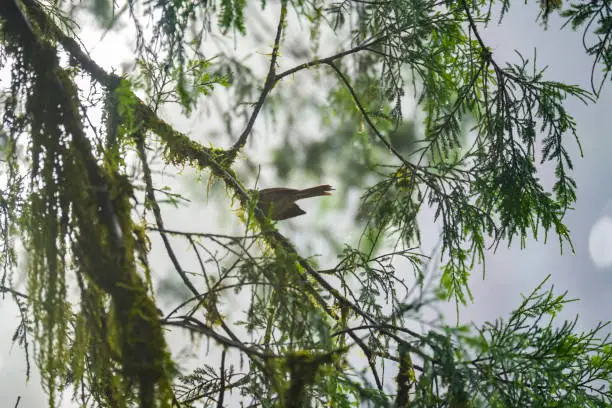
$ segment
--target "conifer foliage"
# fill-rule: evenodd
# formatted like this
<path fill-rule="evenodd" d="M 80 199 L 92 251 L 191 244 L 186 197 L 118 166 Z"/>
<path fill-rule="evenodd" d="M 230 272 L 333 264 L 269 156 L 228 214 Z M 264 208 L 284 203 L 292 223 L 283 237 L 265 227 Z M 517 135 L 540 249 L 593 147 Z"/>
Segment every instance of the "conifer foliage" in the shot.
<path fill-rule="evenodd" d="M 604 407 L 612 405 L 612 347 L 606 323 L 582 333 L 576 321 L 560 322 L 556 315 L 572 299 L 554 293 L 547 280 L 528 294 L 510 315 L 479 327 L 449 325 L 430 317 L 437 301 L 471 302 L 468 276 L 483 265 L 487 251 L 517 240 L 555 236 L 566 252 L 573 250 L 564 217 L 577 199 L 569 143 L 579 146 L 576 124 L 565 104 L 571 98 L 594 104 L 612 69 L 612 4 L 608 1 L 540 1 L 537 17 L 545 28 L 551 18 L 561 18 L 593 40 L 584 51 L 593 58 L 592 89 L 549 80 L 537 63 L 518 54 L 515 62 L 500 61 L 487 43 L 483 25 L 503 20 L 511 2 L 422 0 L 323 0 L 89 1 L 4 0 L 0 2 L 0 114 L 1 120 L 0 291 L 19 306 L 21 321 L 12 339 L 26 350 L 26 364 L 35 361 L 52 407 L 63 392 L 85 407 L 305 407 L 309 406 L 484 407 Z M 309 211 L 311 231 L 336 254 L 335 265 L 325 268 L 280 232 L 282 228 L 257 205 L 256 181 L 260 159 L 250 147 L 267 145 L 260 127 L 265 122 L 283 142 L 269 145 L 266 152 L 281 181 L 310 176 L 337 188 L 321 218 Z M 170 207 L 188 207 L 177 186 L 163 186 L 156 172 L 160 168 L 196 172 L 209 182 L 211 200 L 235 210 L 226 233 L 174 230 L 166 214 Z M 93 17 L 103 32 L 129 33 L 134 64 L 122 74 L 101 67 L 80 40 L 80 19 Z M 171 266 L 171 278 L 182 285 L 171 308 L 160 315 L 158 275 L 149 259 L 154 240 Z M 194 344 L 203 339 L 208 346 L 191 372 L 176 362 L 165 339 L 172 332 L 189 333 Z M 184 116 L 202 115 L 197 134 L 184 134 L 162 114 L 165 107 L 179 105 Z M 416 217 L 429 212 L 442 234 L 434 254 L 420 250 L 422 225 Z M 344 218 L 358 241 L 339 233 L 340 223 L 316 221 L 341 219 L 340 202 L 361 192 L 355 219 Z M 537 171 L 553 165 L 555 180 L 550 192 L 542 185 Z M 242 53 L 245 49 L 265 60 L 266 70 Z M 307 120 L 320 129 L 319 137 L 306 137 Z M 20 273 L 27 275 L 25 289 L 18 287 Z"/>

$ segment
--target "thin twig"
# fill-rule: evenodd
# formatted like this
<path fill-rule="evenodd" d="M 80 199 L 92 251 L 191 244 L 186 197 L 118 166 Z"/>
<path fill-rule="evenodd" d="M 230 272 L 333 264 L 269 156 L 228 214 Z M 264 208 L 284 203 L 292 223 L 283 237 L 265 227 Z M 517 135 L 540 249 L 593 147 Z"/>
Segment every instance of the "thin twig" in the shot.
<path fill-rule="evenodd" d="M 232 241 L 236 241 L 241 240 L 245 238 L 244 236 L 234 236 L 222 234 L 214 233 L 210 233 L 190 232 L 168 229 L 164 229 L 153 227 L 147 227 L 147 231 L 148 230 L 175 235 L 187 237 L 191 237 L 214 238 L 220 238 L 227 239 Z M 259 234 L 245 236 L 248 239 L 257 239 L 262 236 Z"/>
<path fill-rule="evenodd" d="M 380 132 L 372 121 L 369 115 L 361 103 L 354 89 L 347 78 L 332 61 L 326 63 L 336 72 L 351 94 L 355 103 L 366 121 L 377 137 L 393 155 L 397 157 L 406 167 L 414 168 L 415 166 L 402 156 L 386 139 Z"/>
<path fill-rule="evenodd" d="M 217 408 L 223 408 L 224 397 L 225 391 L 225 371 L 226 349 L 223 349 L 221 357 L 220 375 L 219 396 L 217 403 Z"/>
<path fill-rule="evenodd" d="M 181 266 L 175 253 L 165 232 L 164 223 L 159 205 L 156 201 L 151 172 L 147 159 L 145 146 L 144 137 L 139 137 L 136 142 L 137 146 L 138 154 L 142 163 L 147 196 L 149 204 L 151 207 L 163 242 L 169 257 L 177 272 L 189 290 L 193 293 L 196 298 L 200 298 L 201 295 L 189 279 Z"/>
<path fill-rule="evenodd" d="M 279 53 L 282 30 L 285 23 L 287 12 L 287 1 L 283 0 L 281 3 L 281 9 L 279 21 L 277 28 L 276 36 L 272 52 L 269 69 L 263 89 L 251 115 L 245 129 L 242 133 L 237 141 L 228 152 L 229 160 L 233 161 L 240 149 L 244 146 L 253 127 L 256 119 L 264 103 L 267 96 L 274 86 L 276 82 L 275 70 L 276 68 L 276 63 Z"/>
<path fill-rule="evenodd" d="M 166 320 L 162 322 L 163 325 L 181 327 L 191 331 L 203 334 L 215 340 L 224 346 L 235 348 L 245 353 L 250 356 L 256 356 L 262 358 L 280 358 L 277 355 L 263 352 L 256 348 L 251 347 L 240 341 L 233 340 L 225 337 L 219 334 L 209 327 L 194 317 L 183 316 L 170 320 Z"/>
<path fill-rule="evenodd" d="M 375 40 L 367 43 L 365 43 L 355 47 L 321 59 L 315 59 L 305 63 L 299 65 L 289 69 L 275 76 L 275 81 L 277 82 L 285 77 L 295 73 L 304 69 L 330 63 L 336 60 L 355 53 L 366 50 L 374 52 L 367 48 L 381 41 L 384 38 L 379 38 Z"/>

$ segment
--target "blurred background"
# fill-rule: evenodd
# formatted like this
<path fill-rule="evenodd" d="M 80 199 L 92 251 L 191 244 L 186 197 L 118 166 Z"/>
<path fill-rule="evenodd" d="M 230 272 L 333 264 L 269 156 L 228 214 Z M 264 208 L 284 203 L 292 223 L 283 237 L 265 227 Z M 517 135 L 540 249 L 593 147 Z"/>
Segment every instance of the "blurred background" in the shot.
<path fill-rule="evenodd" d="M 497 251 L 488 253 L 485 278 L 480 267 L 473 271 L 470 284 L 475 301 L 459 311 L 459 322 L 479 324 L 506 316 L 521 302 L 521 293 L 528 294 L 550 273 L 557 294 L 567 291 L 570 297 L 580 299 L 564 308 L 560 318 L 570 320 L 579 314 L 578 329 L 586 330 L 612 318 L 612 186 L 609 179 L 612 174 L 612 143 L 609 120 L 612 103 L 612 84 L 605 83 L 598 103 L 587 106 L 577 100 L 568 100 L 566 107 L 575 118 L 584 158 L 574 140 L 568 140 L 567 145 L 572 154 L 578 191 L 577 207 L 565 217 L 573 242 L 574 254 L 568 244 L 561 250 L 556 236 L 551 234 L 549 242 L 529 240 L 524 250 L 516 240 L 510 248 L 500 246 Z M 307 201 L 302 206 L 309 214 L 280 225 L 281 231 L 295 243 L 304 256 L 317 256 L 321 267 L 334 265 L 335 255 L 344 241 L 355 243 L 353 222 L 358 200 L 370 180 L 361 180 L 356 168 L 377 151 L 354 153 L 365 146 L 356 142 L 350 149 L 339 148 L 354 130 L 350 123 L 342 133 L 342 124 L 334 123 L 332 114 L 321 123 L 308 119 L 308 110 L 316 108 L 326 94 L 316 87 L 338 87 L 337 81 L 322 84 L 315 70 L 286 78 L 273 92 L 295 94 L 293 105 L 277 111 L 293 114 L 259 117 L 239 169 L 242 179 L 260 187 L 290 186 L 303 187 L 323 183 L 333 184 L 338 190 L 332 198 Z M 561 21 L 553 14 L 546 32 L 535 20 L 538 10 L 537 1 L 528 5 L 514 4 L 501 24 L 491 23 L 484 32 L 484 39 L 489 45 L 498 64 L 519 63 L 515 49 L 531 60 L 536 49 L 538 66 L 549 65 L 546 78 L 590 88 L 592 61 L 584 54 L 581 32 L 560 31 Z M 166 228 L 177 230 L 243 233 L 244 227 L 230 209 L 231 200 L 221 185 L 208 185 L 208 175 L 157 165 L 158 186 L 168 185 L 189 199 L 183 207 L 165 209 Z M 16 308 L 9 299 L 0 303 L 0 400 L 12 407 L 18 395 L 22 397 L 20 407 L 46 406 L 35 368 L 28 383 L 25 379 L 26 368 L 23 351 L 10 341 L 19 318 Z M 187 119 L 178 108 L 164 108 L 162 115 L 179 130 L 206 145 L 228 146 L 243 129 L 245 120 L 230 120 L 217 113 L 230 105 L 222 92 L 215 92 L 208 103 Z M 212 37 L 217 47 L 224 48 L 252 70 L 244 74 L 264 79 L 277 11 L 276 4 L 271 4 L 248 29 L 248 38 L 236 37 L 234 43 L 220 44 L 220 39 Z M 108 70 L 129 70 L 133 63 L 126 27 L 105 32 L 85 13 L 80 13 L 81 38 L 94 59 Z M 162 308 L 183 291 L 157 241 L 150 256 L 155 267 L 154 274 L 160 281 L 158 296 Z M 286 38 L 287 58 L 280 62 L 279 71 L 313 58 L 306 44 L 299 40 L 308 35 L 295 25 Z M 429 253 L 437 243 L 439 230 L 425 211 L 422 225 L 423 253 Z M 360 158 L 345 169 L 333 169 L 334 179 L 326 178 L 326 169 L 335 164 L 319 152 L 326 150 Z M 403 110 L 408 123 L 397 131 L 407 136 L 416 132 L 414 107 L 408 102 Z M 320 56 L 332 54 L 337 48 L 337 41 L 328 33 L 322 37 Z M 188 339 L 174 332 L 168 337 L 176 356 L 186 351 L 180 347 Z M 449 324 L 456 323 L 455 303 L 439 305 Z M 541 179 L 548 188 L 552 183 L 552 171 L 542 167 Z M 272 106 L 281 100 L 273 97 L 267 102 Z M 332 138 L 325 131 L 336 132 Z M 326 41 L 335 45 L 325 48 Z M 62 406 L 73 406 L 67 400 Z M 260 44 L 255 48 L 248 41 Z"/>

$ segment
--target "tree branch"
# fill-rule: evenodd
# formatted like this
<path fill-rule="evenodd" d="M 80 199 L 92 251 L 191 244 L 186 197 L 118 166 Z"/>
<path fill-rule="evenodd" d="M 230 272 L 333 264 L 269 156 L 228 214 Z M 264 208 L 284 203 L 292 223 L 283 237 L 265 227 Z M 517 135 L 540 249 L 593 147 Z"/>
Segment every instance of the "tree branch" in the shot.
<path fill-rule="evenodd" d="M 256 356 L 260 358 L 277 358 L 281 357 L 271 353 L 264 352 L 254 347 L 249 346 L 242 342 L 230 339 L 219 334 L 209 327 L 194 317 L 183 316 L 170 320 L 162 320 L 162 324 L 168 326 L 182 327 L 190 331 L 203 334 L 213 339 L 224 346 L 235 348 L 250 356 Z"/>
<path fill-rule="evenodd" d="M 387 148 L 395 156 L 406 166 L 412 169 L 416 167 L 411 163 L 400 154 L 386 139 L 380 132 L 372 121 L 369 115 L 361 103 L 355 91 L 347 78 L 332 61 L 326 62 L 338 75 L 351 94 L 355 103 L 366 121 L 377 137 Z"/>
<path fill-rule="evenodd" d="M 198 300 L 202 296 L 189 279 L 181 266 L 175 253 L 165 232 L 164 224 L 159 205 L 157 201 L 156 201 L 151 172 L 147 159 L 144 138 L 141 134 L 136 141 L 137 149 L 143 168 L 144 178 L 146 189 L 147 200 L 151 207 L 158 227 L 158 231 L 161 237 L 169 257 L 177 272 L 187 287 Z"/>
<path fill-rule="evenodd" d="M 275 80 L 277 82 L 285 77 L 293 74 L 299 71 L 324 64 L 328 64 L 336 60 L 355 53 L 366 50 L 367 51 L 372 51 L 367 48 L 383 40 L 384 36 L 375 40 L 365 43 L 353 48 L 338 53 L 325 58 L 319 59 L 315 59 L 311 61 L 301 64 L 276 75 Z"/>
<path fill-rule="evenodd" d="M 257 102 L 244 130 L 236 142 L 228 152 L 229 161 L 232 163 L 240 149 L 244 146 L 253 127 L 256 119 L 264 103 L 267 96 L 274 86 L 276 82 L 276 78 L 275 74 L 276 64 L 279 52 L 282 30 L 285 23 L 287 11 L 287 0 L 282 0 L 280 16 L 269 68 L 264 87 Z"/>

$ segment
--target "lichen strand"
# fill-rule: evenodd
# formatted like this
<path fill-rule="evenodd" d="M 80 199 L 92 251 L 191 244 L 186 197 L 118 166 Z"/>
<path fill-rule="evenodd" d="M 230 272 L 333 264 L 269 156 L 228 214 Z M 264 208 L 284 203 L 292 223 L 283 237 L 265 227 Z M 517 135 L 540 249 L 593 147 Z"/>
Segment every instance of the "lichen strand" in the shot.
<path fill-rule="evenodd" d="M 123 377 L 115 374 L 120 368 L 118 363 L 119 357 L 109 358 L 107 356 L 118 356 L 119 348 L 116 344 L 107 341 L 117 337 L 113 330 L 115 326 L 111 315 L 106 310 L 108 296 L 95 285 L 87 285 L 79 279 L 81 290 L 81 311 L 76 318 L 74 339 L 71 350 L 72 356 L 71 367 L 74 380 L 75 395 L 83 388 L 88 387 L 91 391 L 91 395 L 100 406 L 107 406 L 119 408 L 126 408 L 129 402 L 124 395 L 125 383 Z"/>
<path fill-rule="evenodd" d="M 131 217 L 132 185 L 116 169 L 100 167 L 92 153 L 91 146 L 83 131 L 76 88 L 68 74 L 60 68 L 51 52 L 40 52 L 38 61 L 29 61 L 37 74 L 27 103 L 30 114 L 33 159 L 40 165 L 33 175 L 30 217 L 25 229 L 26 244 L 30 250 L 29 284 L 36 334 L 39 344 L 39 364 L 50 398 L 50 405 L 55 406 L 55 393 L 71 380 L 83 381 L 84 366 L 93 367 L 89 380 L 93 392 L 98 392 L 99 399 L 116 406 L 117 401 L 130 401 L 133 397 L 133 388 L 127 383 L 138 384 L 138 397 L 140 407 L 168 406 L 171 400 L 169 378 L 171 363 L 155 305 L 147 293 L 146 286 L 138 274 L 135 258 L 134 226 Z M 85 353 L 86 345 L 79 344 L 80 352 L 68 353 L 69 323 L 74 320 L 66 295 L 66 256 L 67 241 L 72 243 L 70 248 L 75 256 L 74 264 L 82 289 L 94 305 L 107 308 L 109 295 L 113 311 L 110 319 L 101 311 L 82 305 L 82 315 L 102 338 L 83 335 L 83 326 L 79 327 L 79 341 L 89 342 L 94 353 Z M 92 374 L 108 379 L 113 370 L 112 360 L 119 362 L 126 378 L 124 385 L 114 381 L 104 384 L 97 383 Z M 100 341 L 113 346 L 101 348 L 93 343 Z M 92 359 L 87 361 L 69 361 L 73 358 Z M 70 367 L 77 369 L 71 373 Z"/>
<path fill-rule="evenodd" d="M 27 109 L 30 113 L 31 149 L 32 162 L 39 164 L 32 174 L 29 210 L 25 219 L 23 235 L 25 244 L 28 249 L 28 287 L 34 320 L 34 332 L 39 346 L 37 356 L 45 386 L 49 392 L 50 406 L 55 404 L 55 390 L 61 386 L 57 379 L 66 378 L 68 355 L 67 349 L 69 324 L 71 317 L 70 305 L 67 301 L 66 290 L 66 256 L 69 229 L 66 223 L 71 210 L 63 191 L 69 176 L 65 171 L 62 154 L 65 150 L 66 135 L 61 125 L 61 119 L 57 115 L 57 106 L 48 95 L 54 91 L 45 73 L 38 72 L 32 79 L 32 85 L 27 91 Z M 40 58 L 45 59 L 44 53 Z"/>
<path fill-rule="evenodd" d="M 119 175 L 118 163 L 101 167 L 84 129 L 77 89 L 68 72 L 60 67 L 54 40 L 43 38 L 50 32 L 33 31 L 13 2 L 0 3 L 5 50 L 21 65 L 13 65 L 13 89 L 27 101 L 27 121 L 30 128 L 33 166 L 28 218 L 22 225 L 25 244 L 29 250 L 28 278 L 41 373 L 50 396 L 50 406 L 56 406 L 55 393 L 72 381 L 86 385 L 98 400 L 114 407 L 126 406 L 137 399 L 141 408 L 169 406 L 171 399 L 170 377 L 171 363 L 155 305 L 138 273 L 135 258 L 135 228 L 131 219 L 131 184 Z M 174 132 L 141 103 L 134 103 L 142 112 L 132 117 L 133 129 L 144 124 L 159 130 L 172 162 L 196 164 L 201 168 L 210 167 L 215 174 L 230 174 L 221 152 L 214 153 Z M 70 268 L 76 271 L 83 302 L 77 323 L 66 296 L 67 253 L 71 259 Z M 113 374 L 119 364 L 125 380 L 117 380 Z M 68 352 L 71 336 L 74 347 Z M 95 377 L 110 379 L 105 383 Z"/>
<path fill-rule="evenodd" d="M 108 226 L 100 222 L 98 204 L 93 193 L 85 194 L 75 206 L 75 217 L 78 221 L 79 239 L 76 245 L 79 256 L 79 265 L 86 276 L 105 292 L 111 296 L 113 307 L 112 319 L 106 322 L 108 328 L 105 333 L 110 344 L 115 344 L 119 357 L 111 353 L 106 358 L 119 358 L 125 375 L 139 383 L 139 399 L 142 407 L 153 407 L 155 399 L 167 404 L 169 400 L 169 383 L 166 377 L 171 363 L 166 347 L 155 305 L 147 293 L 145 284 L 138 274 L 134 253 L 136 245 L 134 233 L 136 229 L 130 216 L 131 208 L 132 186 L 124 176 L 106 171 L 106 178 L 116 217 L 116 225 L 122 238 L 120 249 L 110 238 Z M 84 188 L 75 187 L 74 195 Z M 158 392 L 163 395 L 156 395 L 156 386 Z"/>

